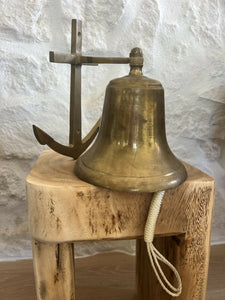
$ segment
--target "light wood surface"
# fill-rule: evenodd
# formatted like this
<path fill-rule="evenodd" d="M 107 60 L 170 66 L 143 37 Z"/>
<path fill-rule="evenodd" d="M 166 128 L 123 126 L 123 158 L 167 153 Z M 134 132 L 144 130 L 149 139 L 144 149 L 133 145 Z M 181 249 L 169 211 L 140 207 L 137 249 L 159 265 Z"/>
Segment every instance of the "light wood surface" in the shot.
<path fill-rule="evenodd" d="M 135 300 L 135 257 L 119 253 L 106 253 L 80 259 L 76 259 L 76 299 L 80 300 Z M 21 260 L 23 261 L 4 262 L 0 262 L 0 300 L 36 300 L 33 273 L 33 265 L 32 260 Z M 225 245 L 216 245 L 211 247 L 211 252 L 209 270 L 209 276 L 206 300 L 225 300 Z"/>
<path fill-rule="evenodd" d="M 62 299 L 75 300 L 75 289 L 74 266 L 74 255 L 73 244 L 68 243 L 56 244 L 42 243 L 38 241 L 33 241 L 33 247 L 34 269 L 34 273 L 36 285 L 36 291 L 37 299 L 40 300 L 46 299 L 51 300 Z"/>
<path fill-rule="evenodd" d="M 37 240 L 52 242 L 62 242 L 84 240 L 121 239 L 139 237 L 143 236 L 144 228 L 149 206 L 151 199 L 151 194 L 143 193 L 124 193 L 112 191 L 91 185 L 80 180 L 73 174 L 74 162 L 71 158 L 63 156 L 52 151 L 44 151 L 38 160 L 27 178 L 27 195 L 30 230 L 32 237 Z M 175 235 L 186 232 L 189 227 L 189 223 L 193 221 L 191 219 L 193 200 L 198 202 L 198 197 L 201 197 L 201 205 L 206 207 L 210 211 L 214 190 L 214 179 L 191 166 L 185 165 L 188 172 L 188 179 L 176 189 L 168 190 L 165 195 L 156 228 L 156 235 Z M 204 210 L 200 213 L 204 214 Z"/>
<path fill-rule="evenodd" d="M 51 151 L 45 151 L 39 158 L 27 179 L 27 191 L 28 211 L 31 235 L 36 242 L 40 249 L 34 247 L 34 269 L 37 289 L 38 299 L 58 300 L 74 300 L 73 287 L 73 264 L 70 264 L 72 255 L 71 241 L 84 240 L 119 239 L 137 238 L 137 262 L 136 266 L 137 290 L 137 300 L 160 299 L 173 299 L 163 291 L 155 277 L 149 265 L 148 256 L 143 238 L 144 228 L 152 195 L 145 193 L 124 193 L 112 191 L 91 185 L 80 180 L 73 174 L 74 160 Z M 189 165 L 185 164 L 188 175 L 187 180 L 177 188 L 166 191 L 160 213 L 157 220 L 156 229 L 156 243 L 160 251 L 174 264 L 181 276 L 183 284 L 183 291 L 177 300 L 205 300 L 209 258 L 209 250 L 215 183 L 214 179 Z M 55 276 L 60 273 L 56 263 L 57 259 L 63 262 L 64 270 L 55 283 Z M 58 258 L 54 256 L 55 250 L 62 246 L 64 250 L 58 252 Z M 42 293 L 41 286 L 45 286 L 48 291 L 48 296 Z M 62 295 L 55 291 L 62 291 Z"/>

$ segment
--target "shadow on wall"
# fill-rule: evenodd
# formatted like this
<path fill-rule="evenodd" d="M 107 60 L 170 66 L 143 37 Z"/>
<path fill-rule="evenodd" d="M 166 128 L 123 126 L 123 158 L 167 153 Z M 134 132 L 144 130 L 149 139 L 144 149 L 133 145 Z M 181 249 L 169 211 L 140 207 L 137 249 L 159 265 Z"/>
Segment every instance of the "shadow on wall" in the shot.
<path fill-rule="evenodd" d="M 223 158 L 225 150 L 225 86 L 219 86 L 203 93 L 196 99 L 190 102 L 188 102 L 186 98 L 180 101 L 173 111 L 170 111 L 169 117 L 169 121 L 167 124 L 169 134 L 168 138 L 171 148 L 179 158 L 189 163 L 216 178 L 218 176 L 217 171 L 221 176 L 221 170 L 225 175 L 225 162 Z M 183 103 L 187 103 L 186 107 L 183 107 Z"/>
<path fill-rule="evenodd" d="M 181 105 L 177 105 L 175 110 L 170 112 L 170 116 L 168 124 L 169 130 L 169 144 L 173 152 L 182 160 L 192 165 L 213 177 L 216 181 L 216 186 L 215 205 L 212 230 L 212 243 L 216 243 L 225 241 L 225 221 L 224 217 L 225 213 L 225 143 L 225 85 L 210 89 L 209 89 L 199 95 L 197 99 L 195 98 L 192 102 L 185 98 Z M 187 107 L 183 107 L 183 103 L 187 103 Z"/>
<path fill-rule="evenodd" d="M 225 86 L 220 86 L 217 88 L 211 89 L 210 91 L 200 96 L 214 103 L 214 109 L 211 116 L 210 123 L 210 136 L 211 138 L 215 138 L 223 140 L 225 140 Z"/>
<path fill-rule="evenodd" d="M 201 95 L 200 102 L 202 106 L 207 107 L 209 117 L 208 122 L 207 131 L 201 146 L 202 149 L 205 153 L 206 157 L 209 161 L 217 161 L 221 167 L 225 168 L 224 154 L 225 150 L 225 86 L 220 86 L 210 90 L 206 92 Z"/>
<path fill-rule="evenodd" d="M 225 120 L 225 86 L 219 86 L 208 91 L 202 94 L 200 100 L 200 104 L 207 109 L 208 113 L 208 122 L 207 131 L 205 136 L 200 145 L 205 157 L 204 164 L 204 168 L 206 168 L 208 173 L 213 176 L 216 180 L 216 186 L 215 205 L 213 221 L 212 234 L 212 243 L 222 242 L 225 241 L 225 232 L 224 234 L 225 222 L 224 218 L 225 210 L 225 196 L 224 198 L 225 190 Z"/>

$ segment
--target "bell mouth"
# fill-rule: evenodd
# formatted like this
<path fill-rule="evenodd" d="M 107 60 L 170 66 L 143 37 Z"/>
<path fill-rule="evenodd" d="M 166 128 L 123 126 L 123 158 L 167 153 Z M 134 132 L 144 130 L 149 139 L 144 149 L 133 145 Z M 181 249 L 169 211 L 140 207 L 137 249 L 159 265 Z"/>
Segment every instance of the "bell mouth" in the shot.
<path fill-rule="evenodd" d="M 80 179 L 91 184 L 105 188 L 122 192 L 150 193 L 169 189 L 174 188 L 181 184 L 185 181 L 187 177 L 187 173 L 185 168 L 181 162 L 180 167 L 173 171 L 169 173 L 158 176 L 135 177 L 127 176 L 116 176 L 97 170 L 92 169 L 86 166 L 82 159 L 78 159 L 75 164 L 74 172 Z"/>

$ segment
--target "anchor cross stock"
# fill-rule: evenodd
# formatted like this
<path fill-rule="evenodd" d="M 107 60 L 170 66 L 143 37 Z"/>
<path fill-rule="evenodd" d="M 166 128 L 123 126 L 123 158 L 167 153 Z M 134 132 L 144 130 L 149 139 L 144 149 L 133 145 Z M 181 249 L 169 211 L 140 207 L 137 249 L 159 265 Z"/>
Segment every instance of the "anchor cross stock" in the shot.
<path fill-rule="evenodd" d="M 131 63 L 131 61 L 135 62 L 135 57 L 100 57 L 82 56 L 82 21 L 74 19 L 72 21 L 71 46 L 71 54 L 57 53 L 50 51 L 49 56 L 50 62 L 71 64 L 71 72 L 70 95 L 70 116 L 69 143 L 68 147 L 57 142 L 45 132 L 37 126 L 33 125 L 33 129 L 35 136 L 40 144 L 45 145 L 45 144 L 55 151 L 61 154 L 72 157 L 76 159 L 85 151 L 97 135 L 101 122 L 101 118 L 99 119 L 86 137 L 82 140 L 81 123 L 81 69 L 82 65 L 86 65 L 111 64 L 126 64 Z"/>

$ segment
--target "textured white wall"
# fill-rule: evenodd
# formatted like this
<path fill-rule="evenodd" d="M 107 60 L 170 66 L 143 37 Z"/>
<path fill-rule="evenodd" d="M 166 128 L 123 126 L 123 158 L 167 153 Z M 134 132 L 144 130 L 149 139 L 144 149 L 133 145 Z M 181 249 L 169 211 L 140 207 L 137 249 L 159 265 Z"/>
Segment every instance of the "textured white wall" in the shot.
<path fill-rule="evenodd" d="M 31 246 L 28 232 L 25 193 L 25 178 L 43 148 L 36 141 L 32 132 L 32 123 L 40 126 L 60 142 L 68 143 L 69 73 L 69 66 L 48 63 L 48 50 L 70 52 L 70 24 L 72 18 L 80 18 L 83 22 L 83 53 L 91 55 L 113 56 L 127 56 L 132 47 L 138 46 L 143 49 L 145 61 L 144 74 L 161 81 L 165 89 L 166 105 L 166 125 L 169 144 L 178 157 L 206 172 L 216 178 L 217 186 L 212 238 L 212 242 L 225 242 L 225 172 L 225 11 L 225 2 L 221 0 L 60 0 L 0 0 L 0 79 L 1 83 L 0 90 L 0 173 L 0 260 L 9 257 L 26 257 L 31 255 Z M 105 88 L 110 79 L 128 74 L 128 66 L 83 67 L 83 89 L 82 93 L 83 117 L 83 133 L 87 133 L 101 113 Z M 93 253 L 97 251 L 119 249 L 132 252 L 135 246 L 132 242 L 81 243 L 76 249 L 78 255 Z"/>

